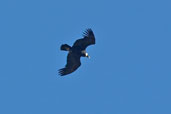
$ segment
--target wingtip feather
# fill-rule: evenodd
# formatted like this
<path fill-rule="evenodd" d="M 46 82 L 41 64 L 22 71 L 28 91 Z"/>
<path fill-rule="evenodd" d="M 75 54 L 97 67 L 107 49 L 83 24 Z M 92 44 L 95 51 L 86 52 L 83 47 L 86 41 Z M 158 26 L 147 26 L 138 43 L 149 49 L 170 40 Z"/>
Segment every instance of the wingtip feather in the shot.
<path fill-rule="evenodd" d="M 64 70 L 66 69 L 63 68 L 61 69 L 60 70 L 59 68 L 58 73 L 60 76 L 64 76 L 65 75 Z"/>
<path fill-rule="evenodd" d="M 91 28 L 86 29 L 83 33 L 83 37 L 95 38 L 94 34 Z"/>

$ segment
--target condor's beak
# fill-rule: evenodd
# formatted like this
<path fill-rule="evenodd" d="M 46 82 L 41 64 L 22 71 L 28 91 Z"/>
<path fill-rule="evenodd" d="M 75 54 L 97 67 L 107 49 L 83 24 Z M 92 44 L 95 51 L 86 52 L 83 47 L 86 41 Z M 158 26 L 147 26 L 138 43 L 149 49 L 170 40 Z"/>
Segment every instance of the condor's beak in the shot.
<path fill-rule="evenodd" d="M 85 53 L 85 56 L 90 59 L 90 55 L 89 57 L 88 53 Z"/>

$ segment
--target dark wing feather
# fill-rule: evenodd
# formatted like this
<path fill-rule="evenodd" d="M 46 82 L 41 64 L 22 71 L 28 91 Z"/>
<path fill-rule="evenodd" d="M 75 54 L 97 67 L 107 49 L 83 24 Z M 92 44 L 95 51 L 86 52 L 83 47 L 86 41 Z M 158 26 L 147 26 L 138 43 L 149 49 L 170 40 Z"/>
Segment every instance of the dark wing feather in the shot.
<path fill-rule="evenodd" d="M 95 44 L 95 37 L 93 31 L 91 29 L 87 29 L 83 34 L 83 36 L 84 38 L 76 40 L 76 41 L 73 45 L 73 47 L 78 46 L 83 50 L 84 50 L 88 47 L 87 46 Z"/>
<path fill-rule="evenodd" d="M 65 68 L 59 69 L 59 75 L 63 76 L 71 73 L 75 71 L 81 64 L 80 60 L 80 56 L 78 56 L 78 55 L 71 52 L 70 51 L 67 57 L 67 65 L 66 63 Z"/>

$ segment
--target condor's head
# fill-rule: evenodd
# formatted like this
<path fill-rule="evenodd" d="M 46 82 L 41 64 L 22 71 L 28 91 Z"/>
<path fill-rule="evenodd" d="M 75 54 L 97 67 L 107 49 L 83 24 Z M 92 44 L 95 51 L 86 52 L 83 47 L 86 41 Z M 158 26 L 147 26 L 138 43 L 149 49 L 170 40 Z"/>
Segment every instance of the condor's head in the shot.
<path fill-rule="evenodd" d="M 90 57 L 86 51 L 84 49 L 82 52 L 81 50 L 81 55 L 82 57 L 86 57 L 90 59 Z"/>

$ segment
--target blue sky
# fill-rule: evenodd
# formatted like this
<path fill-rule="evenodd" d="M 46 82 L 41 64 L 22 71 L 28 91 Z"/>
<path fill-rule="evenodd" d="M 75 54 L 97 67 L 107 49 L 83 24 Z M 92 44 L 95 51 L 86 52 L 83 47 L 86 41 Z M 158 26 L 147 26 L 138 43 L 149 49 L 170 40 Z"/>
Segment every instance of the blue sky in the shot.
<path fill-rule="evenodd" d="M 170 8 L 171 1 L 167 0 L 90 0 L 83 1 L 79 0 L 24 0 L 2 0 L 0 3 L 0 67 L 0 113 L 3 114 L 171 114 L 171 56 L 170 49 L 171 51 L 171 6 Z M 96 45 L 88 47 L 87 50 L 92 59 L 81 58 L 82 66 L 75 72 L 63 78 L 58 75 L 57 70 L 65 66 L 67 53 L 59 50 L 61 44 L 65 43 L 72 45 L 76 39 L 81 38 L 82 32 L 87 28 L 92 28 L 96 37 Z"/>

